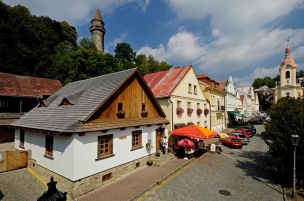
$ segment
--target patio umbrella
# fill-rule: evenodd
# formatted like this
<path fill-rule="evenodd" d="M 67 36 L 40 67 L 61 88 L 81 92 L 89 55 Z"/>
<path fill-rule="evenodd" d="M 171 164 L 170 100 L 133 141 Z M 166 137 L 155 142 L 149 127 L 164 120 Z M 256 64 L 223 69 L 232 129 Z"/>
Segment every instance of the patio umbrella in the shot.
<path fill-rule="evenodd" d="M 190 147 L 194 146 L 194 142 L 192 140 L 185 138 L 180 140 L 176 143 L 180 146 L 185 147 Z"/>
<path fill-rule="evenodd" d="M 173 130 L 172 130 L 171 134 L 173 135 L 182 136 L 190 137 L 202 139 L 210 139 L 215 137 L 213 135 L 217 133 L 218 132 L 201 127 L 197 125 L 190 125 L 185 127 Z"/>

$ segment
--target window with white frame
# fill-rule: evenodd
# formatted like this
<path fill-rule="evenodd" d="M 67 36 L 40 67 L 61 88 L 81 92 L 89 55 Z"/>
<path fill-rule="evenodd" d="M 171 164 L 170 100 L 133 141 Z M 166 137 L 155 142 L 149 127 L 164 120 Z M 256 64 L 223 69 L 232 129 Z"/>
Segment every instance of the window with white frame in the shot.
<path fill-rule="evenodd" d="M 192 84 L 189 83 L 188 86 L 188 93 L 191 93 L 192 95 Z"/>

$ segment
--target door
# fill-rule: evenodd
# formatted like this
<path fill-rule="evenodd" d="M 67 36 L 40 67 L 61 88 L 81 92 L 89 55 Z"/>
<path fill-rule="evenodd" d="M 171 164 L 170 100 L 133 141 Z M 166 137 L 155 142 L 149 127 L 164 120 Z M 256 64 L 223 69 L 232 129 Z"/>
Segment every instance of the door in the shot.
<path fill-rule="evenodd" d="M 155 143 L 156 141 L 155 145 L 156 143 L 156 151 L 161 149 L 160 140 L 161 142 L 161 132 L 158 128 L 156 131 L 156 138 Z"/>

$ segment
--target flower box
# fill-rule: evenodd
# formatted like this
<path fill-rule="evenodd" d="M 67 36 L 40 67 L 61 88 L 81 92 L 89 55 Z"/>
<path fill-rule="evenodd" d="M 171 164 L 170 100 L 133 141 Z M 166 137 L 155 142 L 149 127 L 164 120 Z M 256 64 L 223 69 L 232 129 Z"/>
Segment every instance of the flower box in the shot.
<path fill-rule="evenodd" d="M 209 114 L 209 109 L 204 109 L 204 114 L 207 115 Z"/>
<path fill-rule="evenodd" d="M 146 111 L 144 111 L 141 113 L 142 117 L 147 117 L 148 116 L 148 112 Z"/>
<path fill-rule="evenodd" d="M 184 112 L 183 108 L 178 108 L 177 107 L 176 112 L 178 115 L 183 113 Z"/>
<path fill-rule="evenodd" d="M 197 115 L 201 115 L 202 113 L 202 109 L 198 108 L 200 109 L 197 109 Z"/>
<path fill-rule="evenodd" d="M 192 108 L 188 108 L 187 111 L 188 114 L 192 114 L 193 110 Z"/>
<path fill-rule="evenodd" d="M 117 115 L 118 118 L 124 118 L 125 116 L 125 112 L 123 111 L 118 111 L 116 115 Z"/>

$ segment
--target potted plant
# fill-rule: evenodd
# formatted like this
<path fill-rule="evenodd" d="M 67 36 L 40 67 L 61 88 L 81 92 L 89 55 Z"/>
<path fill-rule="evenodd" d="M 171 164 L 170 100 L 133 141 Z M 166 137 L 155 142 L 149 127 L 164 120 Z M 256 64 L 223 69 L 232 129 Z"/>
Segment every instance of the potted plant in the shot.
<path fill-rule="evenodd" d="M 148 140 L 147 144 L 146 142 L 146 150 L 149 151 L 153 148 L 153 146 L 151 142 L 151 140 Z"/>
<path fill-rule="evenodd" d="M 204 109 L 204 114 L 207 115 L 209 114 L 209 109 Z"/>
<path fill-rule="evenodd" d="M 197 111 L 197 115 L 201 115 L 202 113 L 202 109 L 198 108 Z"/>
<path fill-rule="evenodd" d="M 147 117 L 148 116 L 148 112 L 146 111 L 142 111 L 141 115 L 143 116 L 141 117 Z"/>
<path fill-rule="evenodd" d="M 153 164 L 153 160 L 152 159 L 148 159 L 147 161 L 147 165 L 150 166 L 154 165 Z"/>
<path fill-rule="evenodd" d="M 120 118 L 124 118 L 125 116 L 125 112 L 121 110 L 117 112 L 117 117 Z"/>
<path fill-rule="evenodd" d="M 155 154 L 155 156 L 160 157 L 161 153 L 161 150 L 157 150 Z"/>
<path fill-rule="evenodd" d="M 176 112 L 178 115 L 183 113 L 184 112 L 183 108 L 178 108 L 177 107 Z"/>
<path fill-rule="evenodd" d="M 172 152 L 172 148 L 170 147 L 167 148 L 168 153 Z"/>
<path fill-rule="evenodd" d="M 192 108 L 188 108 L 187 111 L 188 114 L 190 114 L 194 111 L 193 110 Z"/>

